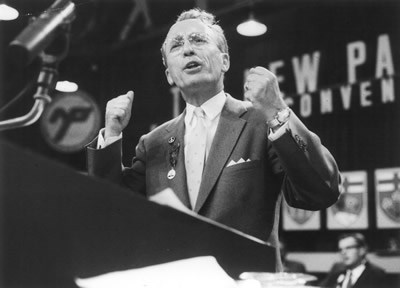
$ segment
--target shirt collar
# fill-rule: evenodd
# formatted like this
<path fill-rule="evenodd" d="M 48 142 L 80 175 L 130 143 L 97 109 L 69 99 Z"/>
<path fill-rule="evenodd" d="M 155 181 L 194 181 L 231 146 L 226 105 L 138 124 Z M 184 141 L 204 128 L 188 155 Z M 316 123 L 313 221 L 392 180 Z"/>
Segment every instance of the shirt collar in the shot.
<path fill-rule="evenodd" d="M 351 270 L 353 275 L 353 277 L 357 275 L 357 277 L 363 272 L 366 267 L 365 264 L 365 262 L 363 262 L 363 263 L 359 265 Z"/>
<path fill-rule="evenodd" d="M 200 106 L 202 108 L 206 115 L 209 120 L 213 120 L 214 119 L 220 114 L 222 110 L 226 100 L 226 96 L 224 91 L 223 90 L 205 102 Z M 186 103 L 186 111 L 185 122 L 186 124 L 190 123 L 193 116 L 194 110 L 196 108 L 195 106 L 188 103 Z"/>

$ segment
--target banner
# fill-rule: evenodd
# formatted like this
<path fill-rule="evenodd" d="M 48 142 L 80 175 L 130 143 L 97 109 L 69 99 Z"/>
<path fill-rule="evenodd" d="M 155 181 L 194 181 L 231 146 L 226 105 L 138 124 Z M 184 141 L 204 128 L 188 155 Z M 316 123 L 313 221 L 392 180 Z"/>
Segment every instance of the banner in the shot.
<path fill-rule="evenodd" d="M 327 229 L 368 229 L 368 192 L 367 171 L 352 171 L 350 172 L 341 172 L 343 179 L 342 192 L 337 202 L 327 210 Z"/>
<path fill-rule="evenodd" d="M 321 226 L 320 221 L 320 211 L 309 211 L 301 209 L 290 207 L 284 199 L 282 206 L 283 214 L 282 213 L 283 221 L 283 230 L 319 230 Z"/>
<path fill-rule="evenodd" d="M 377 228 L 400 228 L 400 167 L 396 168 L 379 169 L 375 170 L 376 205 L 377 221 Z"/>

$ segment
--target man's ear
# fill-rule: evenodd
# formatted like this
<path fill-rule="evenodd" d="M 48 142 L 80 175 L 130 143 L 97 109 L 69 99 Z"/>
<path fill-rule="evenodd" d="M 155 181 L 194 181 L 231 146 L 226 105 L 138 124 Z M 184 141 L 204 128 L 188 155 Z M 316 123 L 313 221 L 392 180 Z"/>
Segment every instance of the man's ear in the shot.
<path fill-rule="evenodd" d="M 165 73 L 168 83 L 172 86 L 174 85 L 174 82 L 169 72 L 168 68 L 166 68 Z"/>
<path fill-rule="evenodd" d="M 368 251 L 367 252 L 367 248 L 363 247 L 358 248 L 360 249 L 361 256 L 362 254 L 363 256 L 364 258 L 366 256 Z"/>
<path fill-rule="evenodd" d="M 222 70 L 223 72 L 227 72 L 229 70 L 230 66 L 230 58 L 228 53 L 223 53 L 221 54 L 222 60 Z"/>

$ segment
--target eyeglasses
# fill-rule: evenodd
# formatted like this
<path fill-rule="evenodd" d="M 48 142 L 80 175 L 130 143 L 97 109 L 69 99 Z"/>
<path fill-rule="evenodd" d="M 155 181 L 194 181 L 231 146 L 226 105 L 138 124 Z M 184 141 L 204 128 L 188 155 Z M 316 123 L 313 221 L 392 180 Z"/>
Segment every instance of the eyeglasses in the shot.
<path fill-rule="evenodd" d="M 166 50 L 172 53 L 180 53 L 185 43 L 185 36 L 183 33 L 179 33 L 172 38 L 166 40 L 165 45 Z M 193 32 L 187 36 L 187 39 L 191 46 L 196 48 L 200 48 L 205 45 L 209 43 L 210 38 L 207 34 L 195 32 Z"/>
<path fill-rule="evenodd" d="M 352 250 L 350 249 L 355 249 L 361 247 L 358 245 L 352 245 L 350 246 L 344 247 L 340 247 L 338 248 L 338 252 L 342 252 Z"/>

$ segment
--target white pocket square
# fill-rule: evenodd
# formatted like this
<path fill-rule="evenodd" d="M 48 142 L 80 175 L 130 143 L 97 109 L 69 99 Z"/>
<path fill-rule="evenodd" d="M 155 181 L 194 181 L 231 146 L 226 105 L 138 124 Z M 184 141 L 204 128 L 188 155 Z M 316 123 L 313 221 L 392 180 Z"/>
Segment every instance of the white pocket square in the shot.
<path fill-rule="evenodd" d="M 240 158 L 237 162 L 233 160 L 232 160 L 228 163 L 226 167 L 228 167 L 242 163 L 246 162 L 250 162 L 251 160 L 249 159 L 245 160 L 242 158 Z"/>

